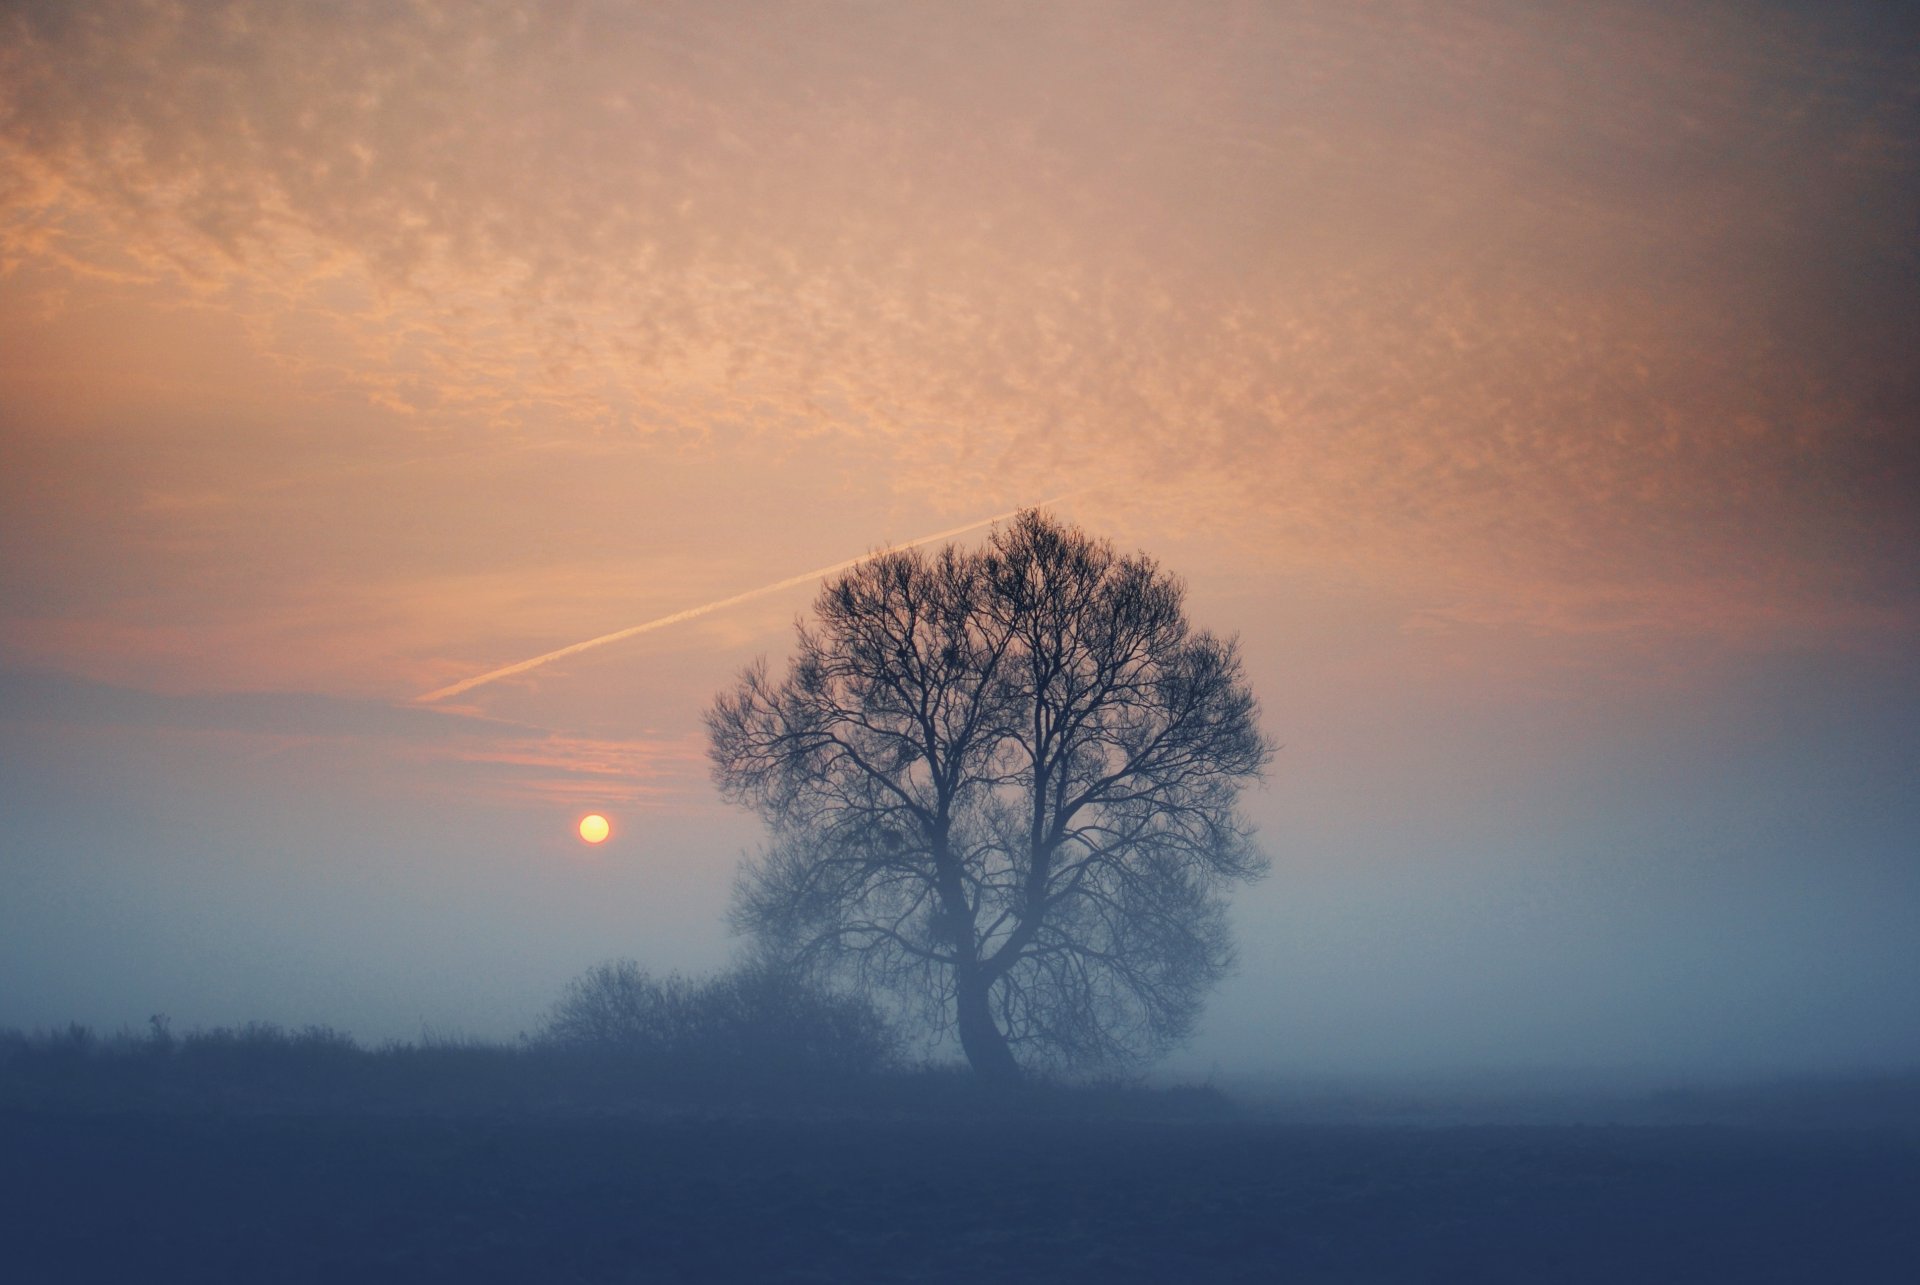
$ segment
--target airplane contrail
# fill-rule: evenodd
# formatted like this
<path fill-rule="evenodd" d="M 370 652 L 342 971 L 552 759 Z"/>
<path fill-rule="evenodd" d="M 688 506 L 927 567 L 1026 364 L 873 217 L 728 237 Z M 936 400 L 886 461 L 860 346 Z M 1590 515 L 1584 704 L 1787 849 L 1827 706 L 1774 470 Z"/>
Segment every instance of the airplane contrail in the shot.
<path fill-rule="evenodd" d="M 874 555 L 870 553 L 786 578 L 716 601 L 693 607 L 640 624 L 576 643 L 450 684 L 414 698 L 415 704 L 431 704 L 508 676 L 516 675 L 578 653 L 640 635 L 818 579 L 852 567 Z M 1023 510 L 1013 510 L 915 539 L 893 547 L 901 549 L 912 548 L 950 538 L 1015 516 Z"/>

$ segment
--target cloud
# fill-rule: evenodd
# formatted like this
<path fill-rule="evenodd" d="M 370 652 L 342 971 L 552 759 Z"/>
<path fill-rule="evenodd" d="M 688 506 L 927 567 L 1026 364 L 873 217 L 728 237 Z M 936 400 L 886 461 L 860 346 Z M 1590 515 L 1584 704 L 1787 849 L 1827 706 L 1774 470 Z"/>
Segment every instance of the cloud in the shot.
<path fill-rule="evenodd" d="M 573 735 L 481 715 L 306 692 L 223 692 L 169 695 L 42 672 L 0 669 L 0 708 L 5 722 L 35 728 L 42 738 L 81 729 L 108 729 L 121 737 L 160 732 L 177 748 L 209 735 L 278 748 L 333 743 L 350 746 L 357 759 L 382 759 L 416 788 L 480 797 L 492 804 L 683 806 L 698 802 L 705 773 L 704 746 L 686 738 L 627 739 Z"/>
<path fill-rule="evenodd" d="M 186 695 L 163 694 L 51 673 L 0 669 L 0 703 L 10 721 L 59 723 L 86 726 L 229 732 L 257 735 L 436 742 L 506 737 L 541 737 L 542 730 L 493 719 L 431 711 L 377 701 L 301 692 L 222 692 Z"/>
<path fill-rule="evenodd" d="M 719 812 L 719 804 L 702 788 L 708 772 L 705 745 L 699 738 L 658 741 L 612 740 L 554 734 L 541 739 L 470 748 L 442 757 L 447 785 L 488 804 L 525 803 L 570 807 L 611 806 L 671 809 L 680 813 Z"/>
<path fill-rule="evenodd" d="M 1431 611 L 1579 631 L 1590 621 L 1735 635 L 1911 629 L 1915 615 L 1913 413 L 1916 59 L 1872 32 L 1868 7 L 1663 9 L 1624 1 L 1550 13 L 1522 4 L 1254 7 L 1198 21 L 1182 6 L 888 5 L 727 11 L 699 5 L 178 6 L 17 7 L 8 19 L 0 133 L 18 179 L 0 195 L 0 254 L 217 297 L 307 387 L 355 397 L 418 430 L 494 441 L 599 436 L 727 458 L 744 442 L 772 463 L 807 453 L 875 463 L 888 491 L 960 510 L 1075 484 L 1095 491 L 1085 510 L 1210 530 L 1242 559 L 1336 574 L 1418 596 Z"/>

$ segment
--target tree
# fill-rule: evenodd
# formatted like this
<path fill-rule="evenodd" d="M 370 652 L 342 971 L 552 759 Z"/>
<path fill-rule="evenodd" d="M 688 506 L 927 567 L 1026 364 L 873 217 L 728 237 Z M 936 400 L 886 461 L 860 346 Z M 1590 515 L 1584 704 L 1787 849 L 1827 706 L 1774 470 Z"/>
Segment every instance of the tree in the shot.
<path fill-rule="evenodd" d="M 1223 892 L 1267 868 L 1235 806 L 1271 756 L 1234 643 L 1188 626 L 1180 583 L 1143 555 L 1119 556 L 1111 544 L 1029 510 L 992 534 L 984 550 L 883 551 L 825 585 L 784 678 L 773 680 L 762 660 L 707 712 L 714 777 L 725 798 L 753 808 L 770 828 L 770 843 L 737 880 L 733 922 L 773 955 L 806 967 L 841 972 L 918 999 L 939 1028 L 956 1032 L 969 1063 L 985 1080 L 1017 1079 L 1022 1061 L 1084 1066 L 1157 1052 L 1189 1033 L 1204 993 L 1232 963 Z"/>

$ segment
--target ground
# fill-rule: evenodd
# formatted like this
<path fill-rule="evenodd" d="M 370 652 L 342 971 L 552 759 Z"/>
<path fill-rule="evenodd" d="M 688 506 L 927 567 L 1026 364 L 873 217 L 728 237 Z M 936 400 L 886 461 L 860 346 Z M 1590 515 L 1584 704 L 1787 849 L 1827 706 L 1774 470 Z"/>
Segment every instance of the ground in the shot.
<path fill-rule="evenodd" d="M 0 1112 L 0 1273 L 17 1282 L 157 1281 L 1217 1282 L 1864 1282 L 1920 1280 L 1920 1137 L 1911 1133 L 1699 1126 L 1307 1126 L 1257 1119 L 887 1118 L 846 1112 L 802 1118 L 712 1113 L 501 1113 L 474 1115 L 38 1110 Z"/>

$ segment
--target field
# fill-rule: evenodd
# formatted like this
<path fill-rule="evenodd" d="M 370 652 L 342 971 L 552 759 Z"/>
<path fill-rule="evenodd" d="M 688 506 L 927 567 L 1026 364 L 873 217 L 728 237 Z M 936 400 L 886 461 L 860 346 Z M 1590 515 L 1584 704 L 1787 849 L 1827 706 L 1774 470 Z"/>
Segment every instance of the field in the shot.
<path fill-rule="evenodd" d="M 1920 1138 L 1905 1132 L 1713 1126 L 1312 1126 L 1220 1113 L 1180 1120 L 962 1111 L 934 1118 L 842 1110 L 780 1113 L 661 1109 L 431 1113 L 339 1110 L 79 1109 L 11 1107 L 0 1114 L 0 1271 L 11 1281 L 785 1281 L 1870 1282 L 1920 1279 Z"/>

